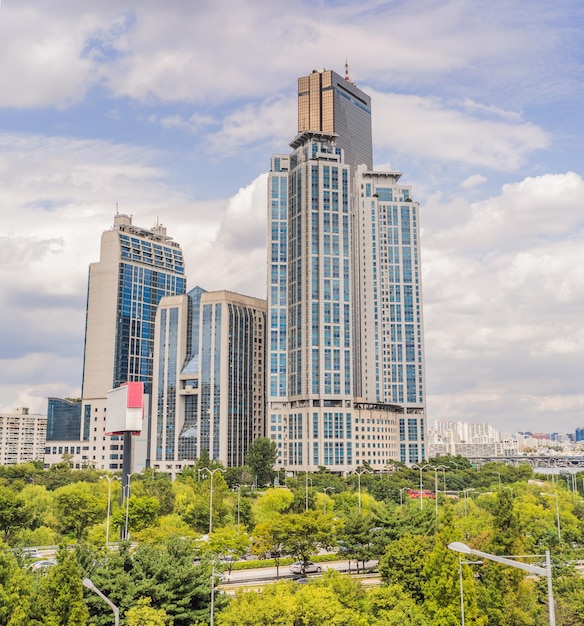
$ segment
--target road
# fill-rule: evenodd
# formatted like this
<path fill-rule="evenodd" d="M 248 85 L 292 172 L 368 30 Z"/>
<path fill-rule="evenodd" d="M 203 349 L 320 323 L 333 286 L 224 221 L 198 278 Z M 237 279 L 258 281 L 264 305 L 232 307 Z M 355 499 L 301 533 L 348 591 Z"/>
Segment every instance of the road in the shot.
<path fill-rule="evenodd" d="M 226 574 L 224 579 L 219 586 L 224 592 L 230 595 L 234 595 L 237 589 L 245 589 L 249 590 L 261 588 L 264 585 L 277 580 L 277 567 L 267 567 L 243 570 L 232 571 L 230 578 Z M 322 572 L 329 570 L 333 570 L 357 576 L 355 561 L 342 560 L 319 564 L 322 568 Z M 360 574 L 358 577 L 363 579 L 363 584 L 370 585 L 379 584 L 379 578 L 378 574 Z M 279 567 L 280 579 L 293 580 L 299 576 L 289 573 L 289 565 Z M 376 568 L 379 562 L 375 561 L 369 561 L 365 563 L 366 569 Z M 307 578 L 319 577 L 319 574 L 308 574 Z M 360 572 L 364 569 L 360 567 Z"/>

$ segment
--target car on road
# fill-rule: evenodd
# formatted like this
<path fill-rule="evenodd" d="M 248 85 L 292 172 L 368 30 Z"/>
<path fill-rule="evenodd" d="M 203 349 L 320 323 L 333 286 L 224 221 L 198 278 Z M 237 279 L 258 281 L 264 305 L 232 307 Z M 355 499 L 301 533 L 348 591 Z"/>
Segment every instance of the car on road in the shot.
<path fill-rule="evenodd" d="M 52 559 L 47 559 L 43 560 L 37 561 L 31 565 L 31 569 L 35 571 L 42 570 L 52 567 L 57 565 L 57 561 Z"/>
<path fill-rule="evenodd" d="M 294 574 L 320 573 L 322 567 L 308 560 L 305 565 L 303 561 L 299 561 L 294 563 L 289 567 L 289 571 Z"/>
<path fill-rule="evenodd" d="M 23 548 L 22 551 L 24 556 L 25 556 L 32 559 L 41 558 L 41 555 L 38 549 L 39 548 Z"/>

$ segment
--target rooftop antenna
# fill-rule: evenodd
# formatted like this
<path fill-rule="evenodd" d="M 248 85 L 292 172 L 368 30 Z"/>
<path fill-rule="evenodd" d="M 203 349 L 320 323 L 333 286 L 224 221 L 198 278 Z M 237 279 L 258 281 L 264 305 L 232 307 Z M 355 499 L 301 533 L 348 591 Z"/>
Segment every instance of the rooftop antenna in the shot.
<path fill-rule="evenodd" d="M 116 215 L 119 215 L 119 210 L 118 203 L 116 200 Z"/>
<path fill-rule="evenodd" d="M 350 81 L 348 65 L 347 59 L 346 58 L 345 65 L 345 75 L 344 77 L 346 81 Z"/>

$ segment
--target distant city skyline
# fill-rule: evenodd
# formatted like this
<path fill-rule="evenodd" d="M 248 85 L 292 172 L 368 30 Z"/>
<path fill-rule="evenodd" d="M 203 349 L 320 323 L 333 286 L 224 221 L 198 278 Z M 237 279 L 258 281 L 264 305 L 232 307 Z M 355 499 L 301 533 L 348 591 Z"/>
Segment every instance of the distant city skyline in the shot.
<path fill-rule="evenodd" d="M 0 208 L 3 226 L 0 271 L 0 411 L 25 406 L 46 414 L 48 397 L 79 397 L 81 392 L 87 266 L 98 257 L 99 241 L 87 235 L 108 229 L 117 206 L 146 228 L 161 222 L 180 241 L 189 271 L 189 287 L 199 284 L 265 298 L 265 203 L 269 155 L 288 151 L 290 129 L 296 126 L 296 78 L 314 68 L 342 69 L 347 58 L 350 78 L 373 99 L 373 169 L 403 171 L 420 205 L 429 426 L 437 419 L 485 421 L 502 431 L 572 432 L 584 424 L 584 269 L 581 258 L 584 247 L 584 131 L 581 116 L 583 55 L 580 37 L 583 18 L 579 1 L 567 0 L 559 9 L 542 2 L 463 4 L 452 0 L 380 2 L 243 2 L 236 7 L 224 0 L 198 6 L 179 0 L 163 7 L 151 1 L 86 3 L 56 0 L 49 10 L 38 0 L 21 3 L 5 0 L 0 11 L 0 52 L 11 61 L 0 66 Z"/>

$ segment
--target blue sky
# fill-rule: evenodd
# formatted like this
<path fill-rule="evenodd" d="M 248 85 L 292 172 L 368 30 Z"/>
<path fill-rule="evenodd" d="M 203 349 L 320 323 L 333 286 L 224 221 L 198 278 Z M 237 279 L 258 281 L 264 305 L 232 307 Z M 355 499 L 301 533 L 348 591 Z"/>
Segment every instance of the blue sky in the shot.
<path fill-rule="evenodd" d="M 45 413 L 46 397 L 80 394 L 87 265 L 99 259 L 100 233 L 112 226 L 116 203 L 140 225 L 150 227 L 159 219 L 185 250 L 189 284 L 265 297 L 265 181 L 271 153 L 285 152 L 296 131 L 296 78 L 315 69 L 330 68 L 342 74 L 348 58 L 351 79 L 372 96 L 375 167 L 400 170 L 422 207 L 428 418 L 491 422 L 501 430 L 571 431 L 584 424 L 584 259 L 583 4 L 576 0 L 562 2 L 454 0 L 364 1 L 238 0 L 101 1 L 55 0 L 2 0 L 0 14 L 0 288 L 0 410 L 24 406 Z"/>

